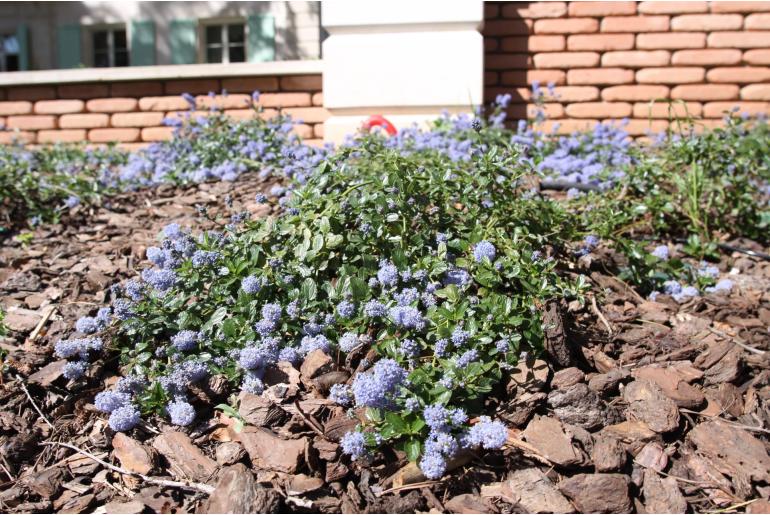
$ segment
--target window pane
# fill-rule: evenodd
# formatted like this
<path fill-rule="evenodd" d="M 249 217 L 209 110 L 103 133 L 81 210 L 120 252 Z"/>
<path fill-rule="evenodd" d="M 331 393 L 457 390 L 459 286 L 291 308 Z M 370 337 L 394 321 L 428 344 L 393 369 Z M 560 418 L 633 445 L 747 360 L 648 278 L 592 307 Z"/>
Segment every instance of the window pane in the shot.
<path fill-rule="evenodd" d="M 6 70 L 4 71 L 19 71 L 18 55 L 7 55 L 6 58 Z"/>
<path fill-rule="evenodd" d="M 98 31 L 93 33 L 93 46 L 95 51 L 106 51 L 108 48 L 108 35 L 107 31 Z"/>
<path fill-rule="evenodd" d="M 222 47 L 208 47 L 206 52 L 207 62 L 212 63 L 222 63 Z"/>
<path fill-rule="evenodd" d="M 98 51 L 94 53 L 94 67 L 109 67 L 109 62 L 108 53 L 105 51 Z"/>
<path fill-rule="evenodd" d="M 245 62 L 245 54 L 243 46 L 231 46 L 229 49 L 229 62 Z"/>
<path fill-rule="evenodd" d="M 3 39 L 3 50 L 5 54 L 19 54 L 19 45 L 16 36 L 5 36 Z"/>
<path fill-rule="evenodd" d="M 222 27 L 218 25 L 206 26 L 206 44 L 221 44 L 222 40 Z"/>
<path fill-rule="evenodd" d="M 114 47 L 117 49 L 123 49 L 127 48 L 126 39 L 126 31 L 122 29 L 120 30 L 114 30 Z"/>
<path fill-rule="evenodd" d="M 127 50 L 116 50 L 115 55 L 115 66 L 129 66 L 129 54 Z"/>
<path fill-rule="evenodd" d="M 229 43 L 243 43 L 244 39 L 244 26 L 240 24 L 235 25 L 228 25 L 228 39 Z"/>

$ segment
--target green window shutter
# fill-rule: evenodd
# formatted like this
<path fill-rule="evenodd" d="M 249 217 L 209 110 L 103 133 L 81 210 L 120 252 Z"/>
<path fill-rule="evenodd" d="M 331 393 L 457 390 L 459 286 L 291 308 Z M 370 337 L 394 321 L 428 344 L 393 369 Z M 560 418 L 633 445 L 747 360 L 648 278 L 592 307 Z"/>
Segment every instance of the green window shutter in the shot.
<path fill-rule="evenodd" d="M 247 62 L 258 62 L 271 61 L 275 60 L 275 28 L 274 17 L 270 15 L 252 15 L 247 18 Z"/>
<path fill-rule="evenodd" d="M 132 66 L 147 66 L 156 64 L 155 25 L 153 21 L 139 20 L 132 20 L 131 25 L 130 50 L 130 62 Z"/>
<path fill-rule="evenodd" d="M 19 47 L 19 70 L 24 71 L 29 70 L 29 32 L 26 24 L 19 24 L 17 27 L 16 36 Z"/>
<path fill-rule="evenodd" d="M 79 25 L 75 24 L 59 26 L 57 32 L 58 58 L 58 68 L 76 68 L 80 66 L 82 62 L 81 45 L 81 29 Z"/>
<path fill-rule="evenodd" d="M 192 64 L 197 62 L 197 20 L 173 20 L 170 24 L 169 34 L 170 42 L 171 60 L 172 64 Z"/>

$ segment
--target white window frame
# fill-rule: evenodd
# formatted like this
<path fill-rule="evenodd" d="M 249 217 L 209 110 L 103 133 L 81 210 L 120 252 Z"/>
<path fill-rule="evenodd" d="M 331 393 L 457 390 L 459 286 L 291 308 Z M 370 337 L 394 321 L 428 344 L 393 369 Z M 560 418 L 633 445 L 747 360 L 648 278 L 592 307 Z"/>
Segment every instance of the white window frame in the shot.
<path fill-rule="evenodd" d="M 221 35 L 222 61 L 217 62 L 220 64 L 230 64 L 230 49 L 229 38 L 227 27 L 230 25 L 242 25 L 244 34 L 243 46 L 244 56 L 244 62 L 248 62 L 247 46 L 248 36 L 248 24 L 246 18 L 242 17 L 229 17 L 225 18 L 212 18 L 199 20 L 199 63 L 218 64 L 216 63 L 209 63 L 207 56 L 209 46 L 206 35 L 207 28 L 214 26 L 220 26 Z"/>
<path fill-rule="evenodd" d="M 87 44 L 89 60 L 91 67 L 96 67 L 94 36 L 96 32 L 107 32 L 108 68 L 116 68 L 115 59 L 115 44 L 114 37 L 115 31 L 122 30 L 126 33 L 126 49 L 128 56 L 128 62 L 127 66 L 130 66 L 131 61 L 130 48 L 130 36 L 127 24 L 123 23 L 114 23 L 110 24 L 101 24 L 88 26 Z"/>

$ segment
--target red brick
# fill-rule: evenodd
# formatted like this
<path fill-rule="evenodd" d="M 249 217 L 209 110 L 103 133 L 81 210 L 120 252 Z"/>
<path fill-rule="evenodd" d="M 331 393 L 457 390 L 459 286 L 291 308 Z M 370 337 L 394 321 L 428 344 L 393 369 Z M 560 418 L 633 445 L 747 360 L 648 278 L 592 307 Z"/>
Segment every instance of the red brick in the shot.
<path fill-rule="evenodd" d="M 0 89 L 0 101 L 3 100 L 5 100 L 6 96 L 7 93 L 5 89 L 1 88 Z"/>
<path fill-rule="evenodd" d="M 564 108 L 562 104 L 558 103 L 546 103 L 541 105 L 529 104 L 511 104 L 507 110 L 508 116 L 511 119 L 535 118 L 541 111 L 549 119 L 564 118 Z"/>
<path fill-rule="evenodd" d="M 234 119 L 239 120 L 248 120 L 256 118 L 259 112 L 252 108 L 245 108 L 243 109 L 233 109 L 225 110 L 224 114 Z"/>
<path fill-rule="evenodd" d="M 36 133 L 28 131 L 6 131 L 0 131 L 0 144 L 13 144 L 18 142 L 27 143 L 31 143 L 35 141 Z"/>
<path fill-rule="evenodd" d="M 746 17 L 745 22 L 744 28 L 748 30 L 765 30 L 770 29 L 770 14 L 760 14 L 756 13 L 750 15 Z"/>
<path fill-rule="evenodd" d="M 655 118 L 659 119 L 700 117 L 702 110 L 702 104 L 695 102 L 648 102 L 644 103 L 636 103 L 633 107 L 633 118 Z"/>
<path fill-rule="evenodd" d="M 89 100 L 86 104 L 87 111 L 92 112 L 112 113 L 117 112 L 128 112 L 136 110 L 138 105 L 137 99 L 133 98 L 102 98 Z"/>
<path fill-rule="evenodd" d="M 558 134 L 570 134 L 577 131 L 585 131 L 590 130 L 600 121 L 596 119 L 565 119 L 563 120 L 545 120 L 542 125 L 542 132 L 550 133 L 554 131 Z"/>
<path fill-rule="evenodd" d="M 148 142 L 142 142 L 140 143 L 118 143 L 115 147 L 119 149 L 128 152 L 137 152 L 147 148 L 152 144 Z"/>
<path fill-rule="evenodd" d="M 770 106 L 767 102 L 727 101 L 729 102 L 710 102 L 704 105 L 704 117 L 709 118 L 714 118 L 723 116 L 726 111 L 729 111 L 736 107 L 738 107 L 740 113 L 748 112 L 750 115 L 765 114 L 770 114 L 768 110 Z"/>
<path fill-rule="evenodd" d="M 304 141 L 303 139 L 303 144 L 314 147 L 319 148 L 323 148 L 325 145 L 325 141 L 322 139 L 305 139 Z"/>
<path fill-rule="evenodd" d="M 703 13 L 708 12 L 708 2 L 702 1 L 666 1 L 656 0 L 654 1 L 644 1 L 639 3 L 638 8 L 639 13 L 644 14 L 669 14 L 692 13 Z"/>
<path fill-rule="evenodd" d="M 296 124 L 292 127 L 292 131 L 299 136 L 304 139 L 312 137 L 313 133 L 313 130 L 311 126 L 306 124 Z"/>
<path fill-rule="evenodd" d="M 485 2 L 484 5 L 484 18 L 487 19 L 496 18 L 500 13 L 499 5 L 497 3 Z"/>
<path fill-rule="evenodd" d="M 483 42 L 484 46 L 484 52 L 486 53 L 498 51 L 500 48 L 500 38 L 484 38 Z"/>
<path fill-rule="evenodd" d="M 507 53 L 525 53 L 528 51 L 535 52 L 529 48 L 529 42 L 530 38 L 522 36 L 513 36 L 511 37 L 499 38 L 494 40 L 499 42 L 497 50 L 498 52 Z M 484 38 L 485 43 L 492 38 Z M 558 38 L 559 36 L 554 36 Z"/>
<path fill-rule="evenodd" d="M 163 83 L 160 81 L 131 81 L 127 82 L 118 82 L 111 84 L 110 91 L 111 89 L 110 97 L 130 97 L 159 96 L 163 95 Z"/>
<path fill-rule="evenodd" d="M 33 101 L 51 99 L 56 98 L 56 92 L 54 86 L 25 86 L 19 87 L 9 88 L 7 92 L 7 100 L 26 100 Z"/>
<path fill-rule="evenodd" d="M 81 100 L 43 100 L 35 103 L 34 110 L 35 114 L 62 114 L 83 112 L 84 102 Z"/>
<path fill-rule="evenodd" d="M 216 79 L 190 79 L 188 80 L 178 80 L 165 82 L 164 88 L 165 94 L 170 95 L 188 93 L 193 95 L 202 94 L 206 94 L 212 91 L 217 93 L 220 89 L 219 81 Z"/>
<path fill-rule="evenodd" d="M 724 83 L 740 83 L 738 84 L 766 82 L 770 81 L 770 68 L 766 67 L 731 67 L 727 68 L 716 68 L 709 70 L 706 76 L 709 82 Z"/>
<path fill-rule="evenodd" d="M 140 129 L 136 128 L 103 128 L 99 129 L 93 129 L 88 132 L 88 140 L 94 142 L 132 142 L 139 141 L 140 135 Z"/>
<path fill-rule="evenodd" d="M 673 53 L 671 64 L 676 65 L 699 65 L 703 66 L 739 64 L 741 60 L 741 51 L 736 49 L 701 49 L 697 50 L 680 50 Z"/>
<path fill-rule="evenodd" d="M 520 54 L 493 54 L 485 56 L 485 68 L 491 70 L 520 69 L 525 69 L 529 67 L 531 63 L 530 56 L 525 53 Z"/>
<path fill-rule="evenodd" d="M 715 48 L 765 48 L 770 47 L 770 31 L 755 31 L 751 32 L 714 32 L 708 35 L 708 46 Z"/>
<path fill-rule="evenodd" d="M 111 127 L 150 127 L 160 125 L 164 117 L 163 112 L 133 112 L 131 113 L 117 113 L 112 115 L 110 123 Z"/>
<path fill-rule="evenodd" d="M 625 86 L 617 86 L 606 88 L 601 91 L 601 98 L 606 101 L 647 101 L 657 99 L 666 99 L 669 95 L 669 87 L 660 85 L 629 85 Z"/>
<path fill-rule="evenodd" d="M 650 133 L 658 133 L 667 130 L 669 126 L 668 121 L 662 120 L 635 119 L 631 119 L 623 128 L 629 135 L 634 136 L 644 135 Z"/>
<path fill-rule="evenodd" d="M 69 130 L 42 130 L 37 133 L 37 143 L 43 143 L 68 142 L 81 142 L 86 140 L 86 130 L 82 129 L 73 129 Z"/>
<path fill-rule="evenodd" d="M 5 117 L 0 116 L 0 130 L 1 130 L 5 127 L 5 123 L 6 121 Z"/>
<path fill-rule="evenodd" d="M 91 114 L 76 114 L 62 115 L 59 119 L 59 127 L 62 128 L 72 129 L 87 128 L 100 128 L 109 127 L 109 115 L 100 113 L 99 114 L 93 113 Z"/>
<path fill-rule="evenodd" d="M 514 102 L 528 102 L 531 98 L 531 89 L 528 87 L 486 87 L 484 93 L 485 102 L 493 102 L 498 94 L 511 94 Z"/>
<path fill-rule="evenodd" d="M 743 24 L 743 16 L 736 14 L 694 14 L 673 17 L 671 20 L 671 29 L 675 31 L 706 31 L 729 30 L 741 29 Z"/>
<path fill-rule="evenodd" d="M 737 99 L 739 94 L 739 87 L 735 85 L 696 84 L 698 85 L 682 85 L 674 87 L 671 92 L 671 99 L 703 101 L 708 101 Z"/>
<path fill-rule="evenodd" d="M 285 91 L 304 91 L 313 92 L 322 90 L 322 77 L 319 73 L 318 75 L 292 75 L 280 77 L 280 90 Z"/>
<path fill-rule="evenodd" d="M 146 97 L 139 99 L 139 108 L 143 111 L 160 111 L 183 110 L 189 107 L 189 104 L 180 96 L 168 96 L 164 97 Z"/>
<path fill-rule="evenodd" d="M 554 100 L 562 102 L 586 102 L 596 100 L 599 98 L 599 88 L 592 86 L 561 86 L 553 88 L 554 94 L 553 96 L 549 95 L 548 90 L 545 90 L 546 99 L 552 101 Z"/>
<path fill-rule="evenodd" d="M 649 51 L 633 50 L 631 51 L 626 51 L 608 52 L 603 54 L 601 62 L 602 66 L 614 66 L 630 68 L 636 68 L 656 66 L 665 66 L 669 64 L 670 58 L 670 52 L 665 50 L 657 50 Z"/>
<path fill-rule="evenodd" d="M 500 19 L 498 20 L 490 20 L 485 22 L 482 33 L 485 37 L 494 36 L 525 36 L 530 33 L 534 24 L 533 20 L 522 20 Z"/>
<path fill-rule="evenodd" d="M 499 80 L 499 73 L 492 71 L 484 71 L 484 77 L 483 82 L 485 86 L 490 86 L 497 85 Z"/>
<path fill-rule="evenodd" d="M 200 95 L 196 97 L 196 105 L 198 109 L 209 109 L 213 107 L 216 107 L 220 109 L 232 109 L 243 108 L 251 105 L 252 101 L 251 95 L 243 94 L 229 94 L 225 96 L 221 95 L 214 95 L 213 98 L 208 95 Z"/>
<path fill-rule="evenodd" d="M 643 84 L 670 84 L 699 83 L 703 82 L 705 77 L 705 69 L 698 67 L 662 67 L 658 68 L 645 68 L 641 69 L 636 72 L 636 82 Z"/>
<path fill-rule="evenodd" d="M 109 95 L 109 84 L 97 83 L 91 84 L 63 84 L 58 86 L 57 90 L 59 98 L 91 99 L 92 98 L 105 97 Z"/>
<path fill-rule="evenodd" d="M 567 48 L 572 51 L 579 50 L 594 50 L 599 51 L 628 50 L 634 48 L 635 34 L 593 34 L 591 35 L 577 35 L 569 36 L 567 42 Z"/>
<path fill-rule="evenodd" d="M 279 90 L 278 77 L 244 77 L 242 78 L 222 78 L 222 88 L 232 93 L 251 93 L 255 91 L 264 92 Z"/>
<path fill-rule="evenodd" d="M 770 101 L 770 84 L 754 84 L 743 87 L 740 91 L 740 99 L 745 100 Z"/>
<path fill-rule="evenodd" d="M 753 50 L 748 50 L 743 53 L 743 61 L 749 64 L 760 65 L 770 65 L 770 49 L 757 49 Z"/>
<path fill-rule="evenodd" d="M 259 104 L 265 107 L 307 107 L 311 106 L 311 93 L 273 93 L 260 95 Z"/>
<path fill-rule="evenodd" d="M 590 18 L 570 18 L 568 19 L 547 19 L 537 20 L 534 25 L 534 30 L 536 34 L 564 34 L 587 33 L 597 32 L 599 28 L 599 23 L 596 19 Z"/>
<path fill-rule="evenodd" d="M 569 104 L 566 108 L 566 112 L 567 116 L 575 118 L 622 118 L 630 116 L 632 111 L 632 105 L 629 103 L 619 102 L 615 103 L 603 102 L 587 102 L 581 103 Z"/>
<path fill-rule="evenodd" d="M 552 2 L 533 2 L 529 3 L 521 2 L 511 2 L 503 4 L 502 11 L 503 18 L 558 18 L 567 14 L 567 7 L 566 2 Z"/>
<path fill-rule="evenodd" d="M 574 1 L 569 3 L 568 15 L 572 17 L 585 16 L 592 16 L 601 17 L 606 16 L 629 15 L 636 14 L 636 2 L 630 1 Z"/>
<path fill-rule="evenodd" d="M 0 103 L 0 114 L 5 116 L 10 115 L 32 114 L 33 103 L 26 101 L 5 101 Z"/>
<path fill-rule="evenodd" d="M 607 17 L 602 20 L 601 25 L 601 32 L 607 32 L 635 33 L 644 32 L 657 32 L 669 30 L 669 16 L 623 16 L 621 17 Z"/>
<path fill-rule="evenodd" d="M 696 48 L 704 48 L 706 44 L 706 33 L 691 32 L 673 33 L 650 33 L 637 35 L 637 41 L 636 45 L 638 49 L 673 49 Z"/>
<path fill-rule="evenodd" d="M 770 2 L 764 1 L 714 1 L 710 3 L 711 12 L 718 13 L 750 13 L 762 11 L 770 11 Z"/>
<path fill-rule="evenodd" d="M 324 136 L 324 124 L 315 124 L 313 127 L 313 136 L 316 138 L 323 138 Z"/>
<path fill-rule="evenodd" d="M 618 68 L 592 68 L 587 69 L 577 69 L 569 70 L 567 74 L 567 83 L 570 85 L 605 85 L 624 84 L 633 82 L 634 78 L 634 71 Z"/>
<path fill-rule="evenodd" d="M 214 114 L 214 112 L 206 110 L 205 111 L 201 110 L 196 111 L 184 110 L 178 111 L 170 111 L 166 113 L 165 117 L 170 118 L 177 118 L 183 120 L 190 118 L 208 117 Z"/>
<path fill-rule="evenodd" d="M 8 116 L 6 123 L 7 128 L 15 129 L 16 128 L 23 130 L 29 130 L 52 129 L 56 128 L 56 117 L 47 115 L 21 115 L 17 116 Z"/>
<path fill-rule="evenodd" d="M 149 141 L 166 141 L 172 139 L 173 135 L 173 127 L 148 127 L 141 130 L 141 140 L 146 142 Z"/>
<path fill-rule="evenodd" d="M 520 51 L 527 50 L 532 53 L 537 52 L 562 51 L 566 48 L 565 36 L 561 35 L 533 35 L 526 38 L 521 38 L 525 40 L 523 46 L 519 46 Z M 505 50 L 512 50 L 509 46 L 508 40 L 519 39 L 519 38 L 503 38 L 502 47 Z"/>
<path fill-rule="evenodd" d="M 599 65 L 600 57 L 598 53 L 594 52 L 557 52 L 553 53 L 540 53 L 534 55 L 534 63 L 536 68 L 568 68 L 591 67 L 595 67 Z"/>
<path fill-rule="evenodd" d="M 323 93 L 321 92 L 317 92 L 312 95 L 312 105 L 317 106 L 323 106 Z"/>
<path fill-rule="evenodd" d="M 328 111 L 326 109 L 319 107 L 309 107 L 305 108 L 291 108 L 283 109 L 282 113 L 289 115 L 296 121 L 300 120 L 305 123 L 316 123 L 323 122 L 330 116 Z"/>
<path fill-rule="evenodd" d="M 515 71 L 503 72 L 501 76 L 501 84 L 514 86 L 531 85 L 536 81 L 542 84 L 554 83 L 556 85 L 563 85 L 566 81 L 566 72 L 559 70 L 519 70 Z"/>

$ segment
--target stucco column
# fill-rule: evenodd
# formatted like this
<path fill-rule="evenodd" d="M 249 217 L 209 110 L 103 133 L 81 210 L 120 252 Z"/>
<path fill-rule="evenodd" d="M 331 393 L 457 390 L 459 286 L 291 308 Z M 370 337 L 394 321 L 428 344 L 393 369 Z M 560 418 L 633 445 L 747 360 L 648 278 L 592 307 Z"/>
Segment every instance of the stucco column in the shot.
<path fill-rule="evenodd" d="M 325 123 L 324 132 L 326 141 L 340 142 L 347 134 L 355 132 L 369 115 L 382 114 L 399 128 L 433 119 L 444 110 L 454 113 L 469 112 L 483 101 L 483 40 L 479 31 L 483 21 L 483 2 L 479 0 L 335 0 L 321 4 L 322 25 L 330 35 L 323 43 L 323 85 L 324 105 L 332 115 Z"/>

